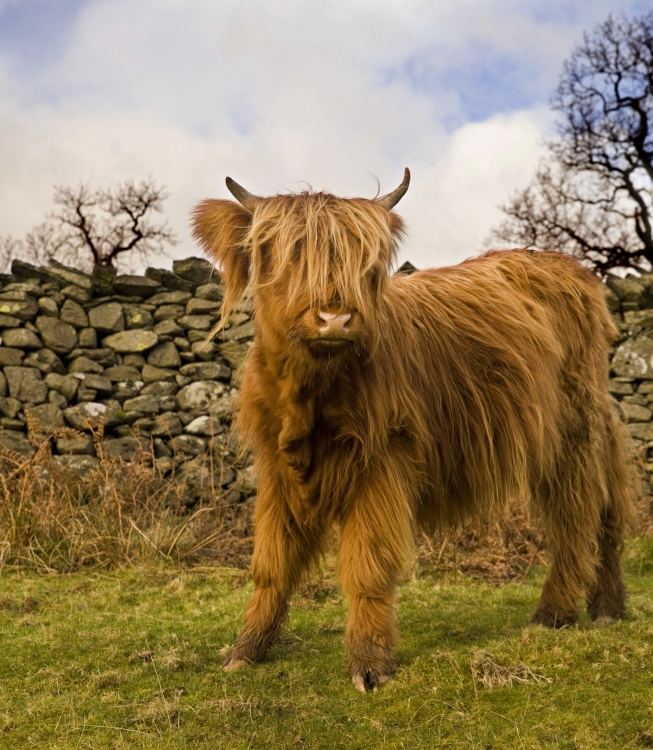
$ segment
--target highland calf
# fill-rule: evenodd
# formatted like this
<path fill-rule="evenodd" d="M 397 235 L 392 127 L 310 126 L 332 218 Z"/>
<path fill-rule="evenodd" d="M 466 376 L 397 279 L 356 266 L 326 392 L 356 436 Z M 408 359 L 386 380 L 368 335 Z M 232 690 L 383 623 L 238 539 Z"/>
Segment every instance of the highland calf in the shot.
<path fill-rule="evenodd" d="M 390 274 L 403 224 L 391 210 L 408 188 L 409 172 L 397 190 L 376 199 L 342 199 L 329 194 L 309 192 L 260 198 L 227 178 L 228 187 L 238 202 L 212 199 L 199 204 L 194 216 L 194 234 L 222 270 L 225 289 L 223 317 L 246 295 L 253 295 L 257 332 L 245 368 L 236 421 L 242 444 L 253 452 L 259 485 L 253 565 L 255 592 L 245 612 L 242 630 L 223 666 L 231 670 L 262 659 L 279 634 L 289 599 L 302 573 L 320 554 L 326 531 L 334 521 L 340 526 L 339 573 L 351 605 L 346 636 L 352 682 L 358 690 L 374 689 L 390 677 L 397 638 L 393 605 L 395 586 L 410 557 L 415 529 L 454 523 L 471 514 L 484 517 L 513 497 L 529 498 L 547 532 L 551 563 L 531 622 L 556 628 L 574 622 L 583 595 L 592 621 L 599 624 L 623 616 L 625 595 L 619 560 L 623 529 L 631 513 L 628 463 L 607 387 L 608 346 L 616 335 L 598 280 L 571 258 L 554 252 L 506 251 L 489 253 L 454 267 L 424 271 L 403 277 Z"/>

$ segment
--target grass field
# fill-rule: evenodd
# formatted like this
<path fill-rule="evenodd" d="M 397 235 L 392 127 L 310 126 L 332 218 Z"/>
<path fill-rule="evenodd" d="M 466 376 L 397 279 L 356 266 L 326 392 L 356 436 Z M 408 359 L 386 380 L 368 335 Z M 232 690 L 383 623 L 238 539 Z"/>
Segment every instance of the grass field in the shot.
<path fill-rule="evenodd" d="M 526 748 L 635 748 L 653 745 L 653 541 L 633 540 L 627 550 L 626 569 L 630 592 L 628 620 L 605 628 L 592 628 L 584 617 L 577 627 L 555 632 L 525 626 L 537 597 L 543 570 L 534 568 L 523 582 L 498 586 L 426 570 L 401 586 L 398 597 L 401 642 L 396 676 L 381 692 L 358 695 L 349 685 L 343 636 L 347 606 L 330 571 L 313 578 L 296 597 L 282 640 L 262 666 L 226 675 L 220 670 L 223 648 L 232 641 L 252 587 L 245 572 L 232 569 L 129 569 L 50 576 L 4 571 L 0 579 L 0 748 L 30 748 L 476 748 L 483 750 Z"/>

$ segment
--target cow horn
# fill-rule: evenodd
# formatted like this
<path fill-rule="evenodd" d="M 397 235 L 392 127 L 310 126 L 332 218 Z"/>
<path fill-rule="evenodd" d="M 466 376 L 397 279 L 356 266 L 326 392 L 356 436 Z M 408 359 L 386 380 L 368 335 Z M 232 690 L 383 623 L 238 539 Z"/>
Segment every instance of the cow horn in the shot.
<path fill-rule="evenodd" d="M 253 212 L 257 204 L 262 198 L 251 193 L 241 186 L 230 177 L 226 177 L 226 186 L 239 203 L 249 211 Z"/>
<path fill-rule="evenodd" d="M 406 192 L 408 188 L 410 180 L 410 172 L 408 168 L 405 168 L 404 177 L 402 183 L 393 191 L 377 199 L 377 202 L 382 204 L 387 210 L 391 210 L 396 205 Z"/>

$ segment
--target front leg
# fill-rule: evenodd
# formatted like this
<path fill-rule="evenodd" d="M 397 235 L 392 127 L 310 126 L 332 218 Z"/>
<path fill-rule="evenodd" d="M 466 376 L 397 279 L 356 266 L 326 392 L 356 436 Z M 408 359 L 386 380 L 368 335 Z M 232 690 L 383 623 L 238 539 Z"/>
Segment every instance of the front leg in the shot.
<path fill-rule="evenodd" d="M 315 524 L 300 528 L 289 510 L 288 497 L 289 487 L 284 489 L 281 483 L 269 483 L 261 482 L 257 501 L 254 550 L 252 567 L 255 591 L 245 611 L 242 628 L 223 665 L 224 670 L 233 670 L 264 659 L 269 648 L 278 638 L 288 607 L 290 597 L 302 573 L 320 552 L 322 539 L 322 530 Z"/>
<path fill-rule="evenodd" d="M 354 687 L 361 692 L 377 689 L 389 679 L 394 669 L 393 651 L 398 641 L 394 610 L 394 596 L 397 579 L 404 569 L 413 545 L 412 513 L 407 489 L 392 471 L 392 463 L 389 459 L 387 466 L 369 471 L 362 481 L 343 521 L 339 554 L 339 568 L 344 590 L 350 598 L 350 611 L 346 637 L 349 653 L 349 670 Z"/>
<path fill-rule="evenodd" d="M 310 436 L 313 428 L 313 402 L 308 400 L 301 403 L 289 399 L 285 409 L 286 413 L 282 421 L 282 427 L 278 439 L 278 447 L 285 461 L 300 482 L 305 482 L 310 474 L 312 457 Z"/>
<path fill-rule="evenodd" d="M 306 482 L 310 474 L 312 455 L 309 435 L 298 433 L 296 429 L 292 428 L 286 429 L 285 427 L 279 435 L 279 449 L 284 459 L 288 466 L 294 473 L 300 483 Z"/>

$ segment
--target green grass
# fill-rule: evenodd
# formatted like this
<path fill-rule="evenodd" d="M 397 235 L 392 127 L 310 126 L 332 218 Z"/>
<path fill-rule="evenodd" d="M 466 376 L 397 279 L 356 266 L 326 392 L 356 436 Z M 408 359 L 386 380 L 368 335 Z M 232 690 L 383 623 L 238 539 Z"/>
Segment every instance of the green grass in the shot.
<path fill-rule="evenodd" d="M 245 671 L 226 674 L 220 671 L 221 651 L 234 637 L 252 586 L 242 572 L 227 569 L 192 571 L 137 569 L 52 576 L 4 572 L 0 581 L 0 747 L 15 748 L 366 748 L 591 749 L 653 746 L 653 542 L 637 539 L 629 545 L 626 566 L 630 595 L 628 620 L 596 630 L 583 618 L 578 627 L 555 632 L 525 626 L 538 595 L 543 571 L 533 570 L 524 582 L 499 586 L 427 572 L 401 586 L 397 599 L 402 642 L 397 652 L 398 670 L 393 680 L 379 693 L 359 695 L 349 685 L 343 636 L 347 605 L 330 574 L 315 580 L 295 600 L 281 643 L 272 650 L 268 662 Z M 490 652 L 492 661 L 525 676 L 524 681 L 488 689 L 475 665 L 481 653 Z"/>

